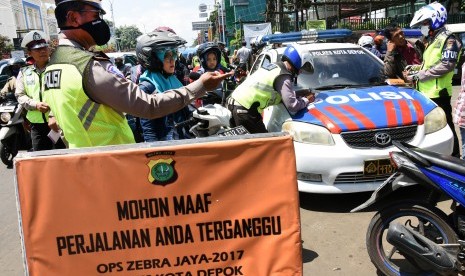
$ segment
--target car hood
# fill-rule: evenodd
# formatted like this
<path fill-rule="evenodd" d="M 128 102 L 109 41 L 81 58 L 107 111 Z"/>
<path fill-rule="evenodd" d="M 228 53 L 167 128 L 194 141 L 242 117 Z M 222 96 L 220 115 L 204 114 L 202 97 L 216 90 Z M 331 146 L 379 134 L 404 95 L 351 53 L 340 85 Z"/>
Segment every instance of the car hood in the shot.
<path fill-rule="evenodd" d="M 308 110 L 304 110 L 292 116 L 293 120 L 324 126 L 334 133 L 372 129 L 399 127 L 408 125 L 423 124 L 425 116 L 436 107 L 436 104 L 418 91 L 410 88 L 390 86 L 378 86 L 374 87 L 331 90 L 322 91 L 318 94 L 314 103 L 309 106 Z"/>

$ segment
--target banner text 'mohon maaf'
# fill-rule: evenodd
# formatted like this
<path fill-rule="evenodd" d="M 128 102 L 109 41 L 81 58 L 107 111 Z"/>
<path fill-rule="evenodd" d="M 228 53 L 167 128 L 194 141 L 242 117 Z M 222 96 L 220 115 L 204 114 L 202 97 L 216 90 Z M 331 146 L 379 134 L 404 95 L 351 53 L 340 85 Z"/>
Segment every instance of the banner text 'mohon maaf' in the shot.
<path fill-rule="evenodd" d="M 139 200 L 129 200 L 116 203 L 117 206 L 118 220 L 132 220 L 150 218 L 167 217 L 172 214 L 177 215 L 184 215 L 202 213 L 208 213 L 211 203 L 211 193 L 206 193 L 204 194 L 175 196 L 170 199 L 168 197 L 143 199 Z"/>

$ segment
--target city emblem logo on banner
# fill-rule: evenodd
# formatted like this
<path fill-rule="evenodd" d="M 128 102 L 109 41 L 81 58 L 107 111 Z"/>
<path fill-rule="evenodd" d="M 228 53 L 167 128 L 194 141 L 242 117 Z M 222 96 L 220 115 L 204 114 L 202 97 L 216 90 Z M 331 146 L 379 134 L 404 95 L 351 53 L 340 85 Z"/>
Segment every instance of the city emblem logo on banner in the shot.
<path fill-rule="evenodd" d="M 149 172 L 148 177 L 149 182 L 153 184 L 165 186 L 166 185 L 174 182 L 177 178 L 177 173 L 174 167 L 174 160 L 170 158 L 171 159 L 165 159 L 151 160 L 146 164 L 149 168 Z"/>

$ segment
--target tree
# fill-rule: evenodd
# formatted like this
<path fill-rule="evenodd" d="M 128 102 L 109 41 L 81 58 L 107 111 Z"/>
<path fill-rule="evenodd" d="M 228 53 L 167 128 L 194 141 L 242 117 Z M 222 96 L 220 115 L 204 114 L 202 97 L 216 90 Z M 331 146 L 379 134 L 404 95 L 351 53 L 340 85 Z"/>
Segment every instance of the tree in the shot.
<path fill-rule="evenodd" d="M 13 49 L 13 45 L 10 43 L 10 39 L 8 37 L 1 35 L 0 36 L 0 58 L 1 60 L 1 56 L 6 55 L 10 55 L 10 53 Z"/>
<path fill-rule="evenodd" d="M 142 32 L 134 25 L 130 25 L 132 26 L 124 26 L 117 28 L 116 29 L 115 34 L 118 44 L 120 50 L 122 51 L 126 51 L 135 49 L 136 45 L 136 40 L 138 36 L 142 35 Z"/>

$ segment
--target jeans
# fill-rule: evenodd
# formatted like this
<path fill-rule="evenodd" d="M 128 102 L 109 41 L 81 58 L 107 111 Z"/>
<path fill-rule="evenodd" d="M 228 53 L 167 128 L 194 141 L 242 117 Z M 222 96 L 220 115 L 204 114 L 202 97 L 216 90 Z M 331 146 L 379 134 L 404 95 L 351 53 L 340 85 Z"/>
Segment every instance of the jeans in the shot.
<path fill-rule="evenodd" d="M 460 131 L 461 139 L 462 147 L 461 145 L 462 152 L 461 159 L 465 160 L 465 127 L 459 127 Z"/>
<path fill-rule="evenodd" d="M 451 100 L 451 96 L 445 95 L 443 96 L 438 97 L 440 98 L 431 98 L 436 104 L 444 110 L 446 117 L 447 123 L 451 129 L 453 134 L 453 151 L 451 155 L 455 157 L 459 157 L 460 153 L 458 137 L 455 130 L 455 126 L 453 122 L 452 115 L 452 107 L 450 102 Z"/>
<path fill-rule="evenodd" d="M 191 117 L 191 112 L 188 107 L 186 107 L 174 113 L 161 118 L 153 119 L 145 119 L 141 118 L 140 121 L 143 132 L 144 141 L 146 142 L 163 141 L 185 139 L 189 139 L 193 137 L 188 131 L 188 126 L 181 128 L 176 129 L 174 126 L 177 122 L 178 123 L 185 121 Z"/>

